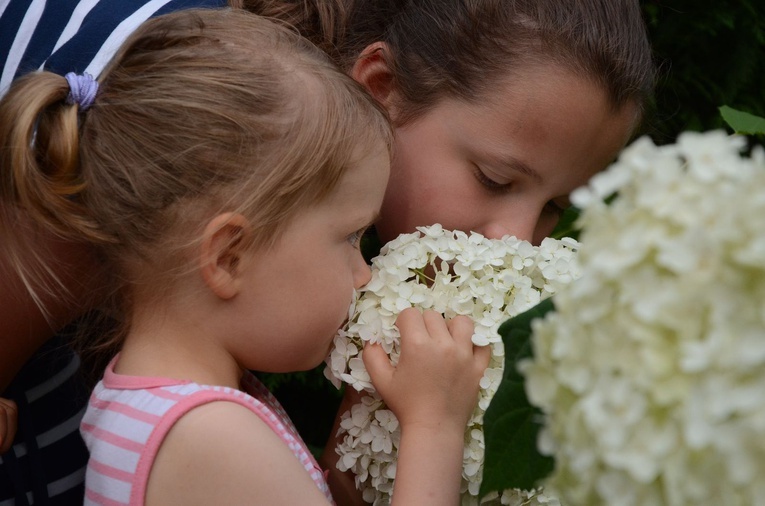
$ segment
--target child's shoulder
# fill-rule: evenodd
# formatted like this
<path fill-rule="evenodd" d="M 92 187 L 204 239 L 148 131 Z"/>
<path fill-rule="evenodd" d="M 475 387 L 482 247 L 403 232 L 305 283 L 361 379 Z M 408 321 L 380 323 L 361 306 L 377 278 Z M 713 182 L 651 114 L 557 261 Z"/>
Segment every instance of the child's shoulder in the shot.
<path fill-rule="evenodd" d="M 146 505 L 175 503 L 188 504 L 272 504 L 293 502 L 311 504 L 327 504 L 326 500 L 289 448 L 267 423 L 245 406 L 234 402 L 216 401 L 195 408 L 179 419 L 167 435 L 156 457 L 148 484 L 146 498 Z"/>

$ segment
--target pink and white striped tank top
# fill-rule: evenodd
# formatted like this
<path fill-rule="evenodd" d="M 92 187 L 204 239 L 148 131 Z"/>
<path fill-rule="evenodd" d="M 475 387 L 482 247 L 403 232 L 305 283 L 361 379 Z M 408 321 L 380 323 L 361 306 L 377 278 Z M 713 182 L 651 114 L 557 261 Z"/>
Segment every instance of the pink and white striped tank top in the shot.
<path fill-rule="evenodd" d="M 262 419 L 289 447 L 330 502 L 334 504 L 324 474 L 300 437 L 285 411 L 269 391 L 251 373 L 246 373 L 241 385 L 244 391 L 223 387 L 204 385 L 165 378 L 124 376 L 113 372 L 116 357 L 109 365 L 102 379 L 95 388 L 80 427 L 82 434 L 90 453 L 85 482 L 85 505 L 100 505 L 111 506 L 128 505 L 143 506 L 150 470 L 162 442 L 175 422 L 192 409 L 207 403 L 225 400 L 245 406 Z"/>

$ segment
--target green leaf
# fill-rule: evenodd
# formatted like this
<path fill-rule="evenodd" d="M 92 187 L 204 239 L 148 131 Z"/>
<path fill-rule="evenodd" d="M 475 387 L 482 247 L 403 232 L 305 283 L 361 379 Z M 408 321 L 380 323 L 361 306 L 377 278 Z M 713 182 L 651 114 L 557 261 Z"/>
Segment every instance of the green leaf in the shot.
<path fill-rule="evenodd" d="M 564 237 L 570 237 L 578 240 L 580 230 L 576 227 L 576 222 L 580 214 L 580 210 L 574 206 L 570 206 L 564 210 L 558 223 L 550 236 L 556 239 L 560 239 Z"/>
<path fill-rule="evenodd" d="M 489 492 L 515 488 L 528 490 L 534 487 L 554 469 L 554 458 L 541 455 L 537 449 L 537 439 L 541 424 L 542 412 L 530 404 L 525 392 L 523 376 L 517 371 L 517 362 L 532 356 L 531 339 L 531 323 L 534 319 L 542 317 L 554 307 L 551 299 L 547 299 L 531 309 L 503 323 L 499 328 L 505 347 L 505 364 L 502 381 L 484 416 L 485 450 L 484 470 L 480 491 L 481 497 Z"/>
<path fill-rule="evenodd" d="M 765 118 L 761 117 L 742 111 L 740 111 L 724 105 L 719 108 L 720 113 L 726 122 L 737 134 L 752 135 L 765 134 Z"/>

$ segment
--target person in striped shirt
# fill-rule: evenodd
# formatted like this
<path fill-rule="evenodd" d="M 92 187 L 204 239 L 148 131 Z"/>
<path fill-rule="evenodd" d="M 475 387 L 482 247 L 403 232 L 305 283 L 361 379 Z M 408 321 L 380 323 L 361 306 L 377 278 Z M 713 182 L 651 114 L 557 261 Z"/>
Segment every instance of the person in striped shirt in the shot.
<path fill-rule="evenodd" d="M 32 73 L 15 81 L 0 104 L 0 143 L 14 148 L 0 153 L 0 162 L 19 168 L 0 177 L 0 198 L 17 206 L 0 214 L 0 230 L 7 232 L 16 223 L 18 207 L 37 227 L 92 246 L 100 255 L 112 283 L 102 309 L 118 323 L 107 333 L 88 332 L 85 347 L 118 350 L 91 396 L 80 427 L 90 453 L 86 478 L 85 504 L 333 504 L 325 476 L 278 403 L 249 371 L 284 372 L 310 369 L 322 363 L 357 291 L 372 275 L 358 248 L 362 233 L 378 216 L 388 178 L 392 132 L 382 108 L 318 49 L 290 29 L 238 9 L 196 9 L 159 16 L 143 24 L 128 39 L 98 80 L 87 74 Z M 412 309 L 399 316 L 404 351 L 395 367 L 380 346 L 369 347 L 363 356 L 372 380 L 400 421 L 401 433 L 395 504 L 453 503 L 459 500 L 464 428 L 477 400 L 478 384 L 489 359 L 489 349 L 472 345 L 472 324 L 466 316 L 446 321 L 439 313 Z M 33 236 L 9 236 L 6 247 L 15 253 L 17 272 L 47 271 L 45 261 L 28 254 L 37 246 Z"/>
<path fill-rule="evenodd" d="M 87 72 L 97 77 L 125 39 L 139 26 L 150 17 L 193 7 L 225 7 L 225 0 L 138 0 L 119 2 L 100 0 L 6 0 L 0 3 L 0 98 L 14 80 L 32 71 L 45 70 L 63 75 L 69 72 Z M 3 314 L 0 341 L 5 352 L 0 363 L 0 392 L 4 391 L 27 357 L 52 335 L 52 331 L 63 327 L 81 314 L 91 300 L 83 301 L 94 287 L 89 281 L 88 272 L 95 271 L 96 259 L 83 248 L 44 236 L 38 239 L 40 254 L 51 249 L 62 264 L 59 269 L 66 285 L 56 297 L 44 302 L 48 312 L 44 315 L 37 311 L 39 301 L 27 296 L 23 283 L 14 279 L 14 274 L 7 264 L 7 256 L 0 256 L 0 269 L 5 283 L 0 294 L 0 305 L 9 310 Z M 65 279 L 68 271 L 77 273 L 72 279 Z"/>
<path fill-rule="evenodd" d="M 0 398 L 0 414 L 7 413 L 9 418 L 0 417 L 0 506 L 47 504 L 58 506 L 75 506 L 83 503 L 85 470 L 88 454 L 79 432 L 79 424 L 84 413 L 89 391 L 80 364 L 80 358 L 69 345 L 75 326 L 67 326 L 97 299 L 97 260 L 83 247 L 44 235 L 39 237 L 37 252 L 52 251 L 67 288 L 44 301 L 48 312 L 44 315 L 11 269 L 6 254 L 0 255 L 0 277 L 3 281 L 0 298 Z M 226 0 L 146 0 L 134 1 L 82 0 L 0 0 L 0 96 L 6 93 L 13 80 L 30 72 L 44 69 L 63 75 L 71 70 L 98 75 L 125 38 L 150 17 L 192 7 L 222 7 Z M 4 424 L 9 430 L 18 427 L 18 433 L 4 433 Z"/>

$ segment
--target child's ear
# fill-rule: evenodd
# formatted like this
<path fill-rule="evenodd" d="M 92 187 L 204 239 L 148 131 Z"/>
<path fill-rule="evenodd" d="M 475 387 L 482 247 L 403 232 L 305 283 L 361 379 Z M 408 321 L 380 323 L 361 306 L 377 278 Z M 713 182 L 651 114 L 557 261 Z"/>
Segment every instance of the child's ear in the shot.
<path fill-rule="evenodd" d="M 239 213 L 223 213 L 210 220 L 205 228 L 200 251 L 200 271 L 205 284 L 219 297 L 223 299 L 230 299 L 238 294 L 242 280 L 242 266 L 245 260 L 252 232 L 249 221 Z"/>
<path fill-rule="evenodd" d="M 392 56 L 386 43 L 382 42 L 373 42 L 362 51 L 351 69 L 350 76 L 363 86 L 390 114 L 395 94 L 395 81 L 389 65 Z"/>

